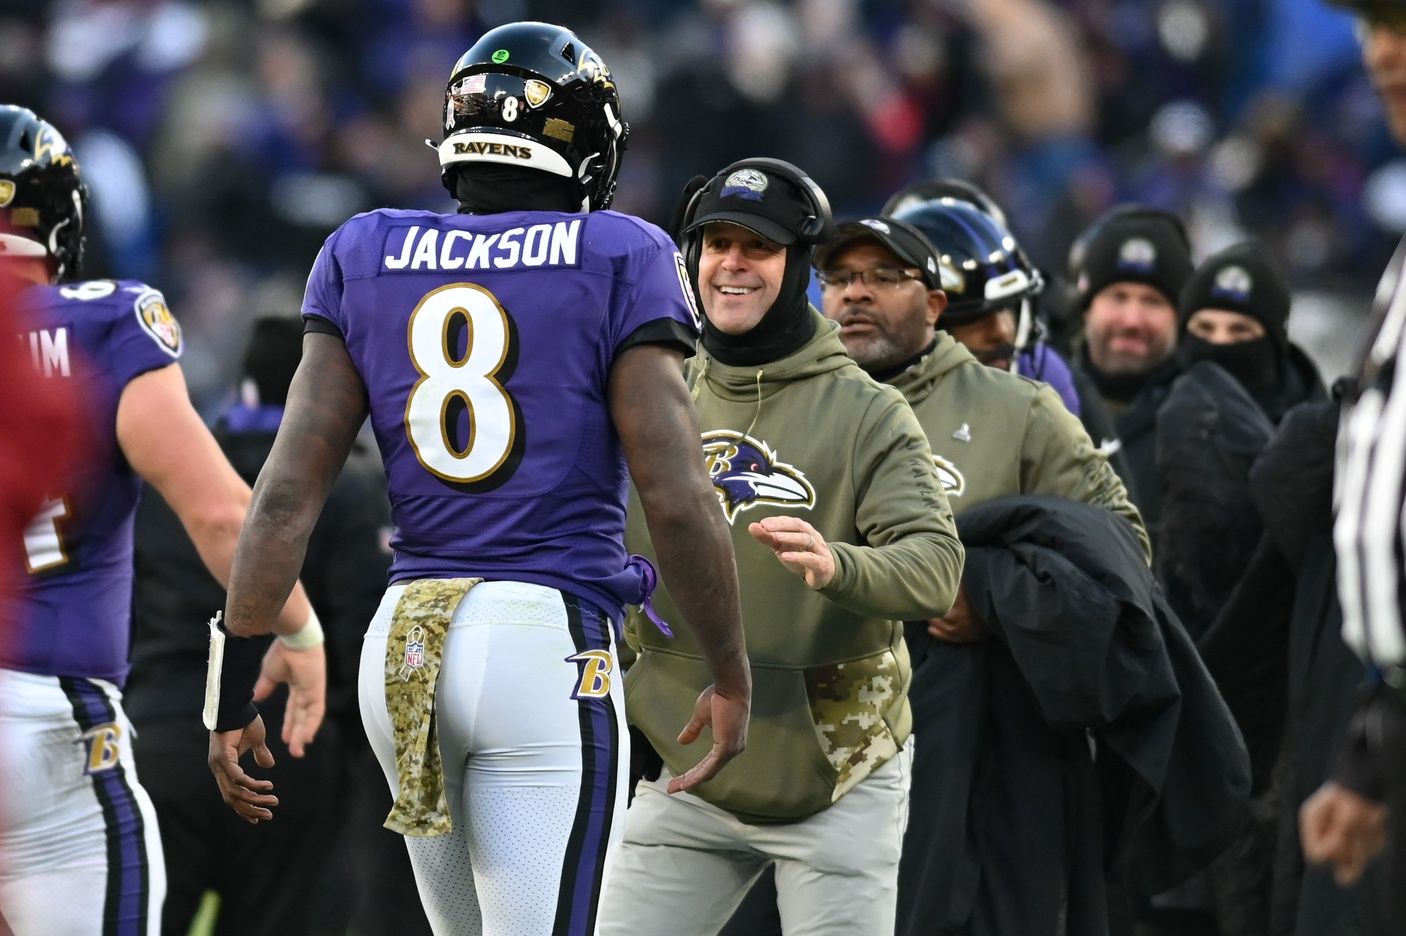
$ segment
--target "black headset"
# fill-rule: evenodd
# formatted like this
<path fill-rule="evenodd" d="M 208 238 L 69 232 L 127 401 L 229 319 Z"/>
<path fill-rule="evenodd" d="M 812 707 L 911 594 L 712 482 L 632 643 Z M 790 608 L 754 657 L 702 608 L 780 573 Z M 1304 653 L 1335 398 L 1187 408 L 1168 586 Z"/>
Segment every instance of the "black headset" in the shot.
<path fill-rule="evenodd" d="M 676 234 L 691 274 L 697 268 L 699 239 L 695 234 L 685 233 L 692 223 L 702 196 L 713 179 L 723 178 L 740 169 L 757 169 L 789 181 L 803 194 L 809 205 L 811 213 L 800 222 L 797 241 L 808 248 L 829 241 L 833 228 L 833 217 L 828 200 L 822 189 L 802 170 L 790 162 L 770 157 L 751 157 L 734 162 L 717 172 L 710 180 L 698 175 L 686 185 L 681 197 L 684 208 L 677 216 Z"/>

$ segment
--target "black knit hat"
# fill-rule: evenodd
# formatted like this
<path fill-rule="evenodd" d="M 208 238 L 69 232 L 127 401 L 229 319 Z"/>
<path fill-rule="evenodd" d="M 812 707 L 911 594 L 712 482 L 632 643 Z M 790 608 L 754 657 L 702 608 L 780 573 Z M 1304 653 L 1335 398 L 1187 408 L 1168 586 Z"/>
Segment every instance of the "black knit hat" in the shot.
<path fill-rule="evenodd" d="M 1181 328 L 1185 329 L 1191 316 L 1202 309 L 1216 309 L 1242 313 L 1259 321 L 1276 343 L 1282 346 L 1287 342 L 1286 325 L 1291 303 L 1290 290 L 1284 274 L 1266 247 L 1256 239 L 1233 245 L 1205 259 L 1189 278 L 1179 298 L 1178 308 Z"/>
<path fill-rule="evenodd" d="M 1164 211 L 1133 206 L 1117 206 L 1096 220 L 1080 239 L 1082 250 L 1075 261 L 1076 268 L 1071 271 L 1076 283 L 1081 308 L 1087 308 L 1095 295 L 1109 285 L 1120 282 L 1141 283 L 1161 291 L 1174 306 L 1182 288 L 1192 271 L 1189 241 L 1184 227 L 1178 218 Z"/>

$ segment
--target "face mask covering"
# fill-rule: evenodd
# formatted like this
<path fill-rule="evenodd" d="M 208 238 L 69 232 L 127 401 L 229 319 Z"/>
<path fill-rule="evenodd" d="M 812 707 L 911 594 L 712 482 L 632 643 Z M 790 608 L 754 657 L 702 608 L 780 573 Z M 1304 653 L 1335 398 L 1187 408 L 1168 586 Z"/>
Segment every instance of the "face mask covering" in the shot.
<path fill-rule="evenodd" d="M 1187 366 L 1201 360 L 1212 361 L 1230 373 L 1262 408 L 1268 411 L 1276 396 L 1279 384 L 1279 348 L 1269 336 L 1230 344 L 1213 343 L 1184 332 L 1178 352 Z"/>

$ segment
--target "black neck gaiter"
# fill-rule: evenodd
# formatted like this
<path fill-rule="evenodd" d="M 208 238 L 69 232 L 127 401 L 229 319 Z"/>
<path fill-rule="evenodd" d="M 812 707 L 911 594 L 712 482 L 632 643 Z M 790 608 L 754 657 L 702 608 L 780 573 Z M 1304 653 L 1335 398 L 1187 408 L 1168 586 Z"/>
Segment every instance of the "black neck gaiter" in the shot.
<path fill-rule="evenodd" d="M 459 213 L 490 214 L 511 211 L 534 210 L 569 212 L 573 213 L 581 210 L 574 180 L 536 169 L 488 163 L 476 163 L 460 166 L 455 177 L 455 195 L 460 203 Z"/>
<path fill-rule="evenodd" d="M 1087 345 L 1080 349 L 1084 369 L 1099 391 L 1100 396 L 1119 404 L 1128 405 L 1144 387 L 1158 383 L 1169 377 L 1179 368 L 1174 355 L 1148 371 L 1142 373 L 1113 375 L 1105 374 L 1094 365 L 1088 355 Z"/>
<path fill-rule="evenodd" d="M 717 329 L 705 317 L 702 340 L 705 350 L 721 364 L 732 366 L 753 366 L 767 364 L 781 359 L 797 351 L 814 336 L 815 326 L 810 313 L 806 289 L 809 280 L 811 251 L 809 247 L 793 244 L 788 246 L 785 271 L 777 299 L 755 327 L 741 335 L 729 335 Z"/>
<path fill-rule="evenodd" d="M 1182 336 L 1178 351 L 1187 366 L 1201 360 L 1209 360 L 1219 365 L 1234 377 L 1266 413 L 1270 412 L 1275 405 L 1280 382 L 1280 349 L 1270 336 L 1228 344 L 1216 344 L 1187 333 Z"/>

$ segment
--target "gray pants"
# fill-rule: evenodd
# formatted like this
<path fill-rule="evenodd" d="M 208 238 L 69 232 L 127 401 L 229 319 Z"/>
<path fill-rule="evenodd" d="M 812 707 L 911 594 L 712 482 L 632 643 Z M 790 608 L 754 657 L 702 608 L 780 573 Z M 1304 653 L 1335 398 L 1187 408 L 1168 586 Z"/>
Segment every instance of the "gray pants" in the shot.
<path fill-rule="evenodd" d="M 726 923 L 760 873 L 774 861 L 781 920 L 785 933 L 821 936 L 890 936 L 895 924 L 898 861 L 907 818 L 912 749 L 911 738 L 902 751 L 826 810 L 795 823 L 750 825 L 688 793 L 669 796 L 665 791 L 670 776 L 665 770 L 658 781 L 641 780 L 626 816 L 624 841 L 613 857 L 599 911 L 599 936 L 630 936 L 641 933 L 669 933 L 673 936 L 712 936 Z"/>

